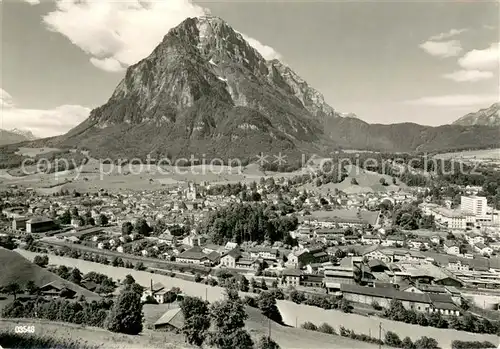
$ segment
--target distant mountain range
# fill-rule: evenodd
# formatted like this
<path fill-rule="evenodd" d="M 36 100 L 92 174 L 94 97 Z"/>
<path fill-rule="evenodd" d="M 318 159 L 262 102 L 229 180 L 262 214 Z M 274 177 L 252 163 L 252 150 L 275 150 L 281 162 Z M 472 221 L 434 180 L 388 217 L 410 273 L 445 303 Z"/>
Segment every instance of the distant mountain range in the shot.
<path fill-rule="evenodd" d="M 108 101 L 91 112 L 89 118 L 64 135 L 33 143 L 57 147 L 79 147 L 90 151 L 92 156 L 102 158 L 118 158 L 145 157 L 149 154 L 174 158 L 204 155 L 208 158 L 253 158 L 261 152 L 271 155 L 282 153 L 295 156 L 304 153 L 326 154 L 339 148 L 387 151 L 427 151 L 498 145 L 498 132 L 490 127 L 449 125 L 437 127 L 430 127 L 409 123 L 389 125 L 369 124 L 350 114 L 340 113 L 326 103 L 323 96 L 290 68 L 278 60 L 266 60 L 237 32 L 221 19 L 216 17 L 200 17 L 187 19 L 167 33 L 162 41 L 149 56 L 129 68 Z"/>
<path fill-rule="evenodd" d="M 478 110 L 478 112 L 470 113 L 460 118 L 452 123 L 455 125 L 469 126 L 474 125 L 479 125 L 495 127 L 500 127 L 500 103 L 495 103 L 488 108 Z"/>
<path fill-rule="evenodd" d="M 25 130 L 21 130 L 14 128 L 16 129 L 8 130 L 4 130 L 0 129 L 0 145 L 4 145 L 17 143 L 27 141 L 32 141 L 37 139 L 37 137 L 33 135 L 34 134 L 30 131 Z"/>

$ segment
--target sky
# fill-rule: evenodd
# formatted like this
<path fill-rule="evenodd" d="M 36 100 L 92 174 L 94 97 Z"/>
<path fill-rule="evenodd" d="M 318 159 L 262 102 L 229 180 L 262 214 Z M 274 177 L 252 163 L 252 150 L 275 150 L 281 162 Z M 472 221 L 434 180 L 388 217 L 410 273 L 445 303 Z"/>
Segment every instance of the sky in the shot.
<path fill-rule="evenodd" d="M 0 52 L 0 129 L 28 129 L 38 136 L 50 136 L 63 133 L 84 120 L 92 109 L 106 102 L 125 73 L 126 67 L 147 56 L 169 30 L 186 18 L 207 14 L 219 16 L 244 35 L 265 58 L 279 58 L 325 96 L 326 101 L 337 111 L 353 113 L 369 123 L 388 123 L 411 122 L 432 126 L 451 123 L 463 115 L 489 106 L 499 100 L 499 2 L 473 0 L 467 1 L 342 1 L 275 1 L 227 0 L 223 1 L 187 0 L 0 0 L 1 41 Z"/>

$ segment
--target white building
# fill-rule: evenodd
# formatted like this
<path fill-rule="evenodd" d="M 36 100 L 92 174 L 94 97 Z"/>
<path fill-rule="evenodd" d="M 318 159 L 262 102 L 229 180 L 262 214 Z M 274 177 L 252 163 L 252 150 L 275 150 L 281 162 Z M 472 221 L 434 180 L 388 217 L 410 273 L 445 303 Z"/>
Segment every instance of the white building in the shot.
<path fill-rule="evenodd" d="M 462 212 L 466 213 L 470 213 L 481 216 L 485 216 L 487 211 L 487 200 L 485 197 L 475 196 L 461 196 L 461 208 Z"/>

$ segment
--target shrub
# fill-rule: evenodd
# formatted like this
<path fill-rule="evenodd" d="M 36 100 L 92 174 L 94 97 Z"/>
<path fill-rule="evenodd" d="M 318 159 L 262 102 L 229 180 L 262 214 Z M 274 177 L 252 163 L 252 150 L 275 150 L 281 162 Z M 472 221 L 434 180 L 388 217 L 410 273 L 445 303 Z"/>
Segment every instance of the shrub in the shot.
<path fill-rule="evenodd" d="M 382 310 L 383 308 L 377 301 L 373 301 L 371 304 L 372 307 L 376 310 Z"/>
<path fill-rule="evenodd" d="M 330 325 L 326 323 L 322 323 L 318 328 L 318 331 L 321 332 L 329 334 L 336 335 L 336 332 L 334 328 Z"/>
<path fill-rule="evenodd" d="M 301 328 L 308 330 L 317 331 L 318 329 L 318 327 L 314 324 L 311 322 L 306 322 L 301 325 Z"/>
<path fill-rule="evenodd" d="M 486 341 L 482 342 L 478 341 L 465 341 L 456 340 L 452 341 L 452 349 L 481 349 L 492 348 L 496 348 L 496 347 L 493 343 Z"/>
<path fill-rule="evenodd" d="M 391 331 L 387 331 L 384 339 L 385 344 L 394 347 L 399 348 L 402 346 L 402 342 L 398 335 L 395 333 Z"/>
<path fill-rule="evenodd" d="M 405 349 L 414 349 L 414 345 L 411 339 L 408 336 L 404 338 L 402 342 L 402 348 Z"/>

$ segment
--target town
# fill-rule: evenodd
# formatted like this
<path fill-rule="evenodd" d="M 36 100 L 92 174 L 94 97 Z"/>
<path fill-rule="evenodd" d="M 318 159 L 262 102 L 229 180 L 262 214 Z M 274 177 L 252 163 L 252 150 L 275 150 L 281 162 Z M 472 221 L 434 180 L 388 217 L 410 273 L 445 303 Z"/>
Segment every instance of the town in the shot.
<path fill-rule="evenodd" d="M 128 267 L 211 285 L 224 285 L 228 278 L 249 280 L 243 291 L 254 290 L 281 289 L 288 295 L 300 292 L 305 299 L 318 295 L 342 298 L 355 313 L 366 314 L 366 306 L 374 310 L 394 307 L 394 301 L 400 301 L 404 309 L 447 317 L 460 316 L 472 308 L 478 316 L 494 319 L 498 317 L 500 299 L 500 230 L 499 211 L 488 205 L 486 198 L 478 195 L 480 187 L 459 188 L 464 194 L 457 198 L 442 197 L 437 201 L 427 188 L 409 187 L 403 191 L 348 194 L 338 190 L 320 195 L 316 192 L 298 191 L 289 180 L 270 178 L 248 184 L 231 184 L 189 183 L 161 191 L 118 194 L 101 189 L 94 193 L 63 192 L 48 196 L 40 196 L 29 190 L 13 189 L 2 199 L 3 241 L 12 240 L 25 249 L 50 255 L 68 256 L 121 267 Z M 145 288 L 141 299 L 150 297 L 160 304 L 169 302 L 172 293 L 161 283 Z M 54 285 L 36 285 L 49 293 L 54 292 Z"/>

